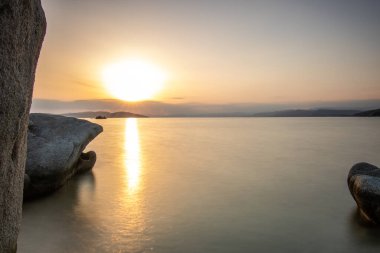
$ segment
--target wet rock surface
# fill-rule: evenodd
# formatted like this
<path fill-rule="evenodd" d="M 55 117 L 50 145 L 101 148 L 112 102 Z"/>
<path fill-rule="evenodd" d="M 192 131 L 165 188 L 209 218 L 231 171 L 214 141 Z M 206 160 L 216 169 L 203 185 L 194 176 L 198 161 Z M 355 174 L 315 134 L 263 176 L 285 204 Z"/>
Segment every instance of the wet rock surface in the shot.
<path fill-rule="evenodd" d="M 56 115 L 40 114 L 31 114 L 28 130 L 28 139 L 26 167 L 24 181 L 24 199 L 29 199 L 50 193 L 64 185 L 66 181 L 76 174 L 85 172 L 92 169 L 96 161 L 96 154 L 92 151 L 85 153 L 82 152 L 90 142 L 103 130 L 101 126 L 84 120 Z"/>

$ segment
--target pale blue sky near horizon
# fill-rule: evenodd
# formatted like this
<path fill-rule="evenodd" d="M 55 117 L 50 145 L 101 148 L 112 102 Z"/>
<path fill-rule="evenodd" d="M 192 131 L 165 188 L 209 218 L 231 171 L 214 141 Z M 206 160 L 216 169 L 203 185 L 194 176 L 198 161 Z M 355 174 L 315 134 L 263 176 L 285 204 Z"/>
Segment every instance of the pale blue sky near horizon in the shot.
<path fill-rule="evenodd" d="M 164 89 L 154 100 L 169 103 L 213 103 L 217 104 L 240 103 L 304 103 L 316 101 L 334 101 L 380 99 L 380 1 L 372 0 L 355 1 L 351 0 L 328 0 L 310 1 L 290 0 L 218 1 L 214 0 L 190 1 L 158 0 L 154 1 L 91 0 L 42 0 L 48 22 L 48 30 L 38 68 L 34 95 L 36 99 L 70 100 L 89 99 L 112 99 L 105 91 L 99 74 L 105 65 L 119 59 L 131 57 L 139 57 L 153 61 L 170 73 L 170 78 Z"/>

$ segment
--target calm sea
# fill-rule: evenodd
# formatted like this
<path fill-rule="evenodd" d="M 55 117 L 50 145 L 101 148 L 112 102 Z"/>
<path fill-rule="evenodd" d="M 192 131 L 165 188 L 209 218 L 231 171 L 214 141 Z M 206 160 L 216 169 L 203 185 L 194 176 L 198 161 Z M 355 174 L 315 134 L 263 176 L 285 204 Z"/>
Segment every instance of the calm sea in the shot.
<path fill-rule="evenodd" d="M 380 252 L 380 229 L 362 227 L 357 221 L 355 204 L 347 188 L 346 179 L 350 167 L 356 162 L 365 161 L 380 165 L 380 119 L 370 118 L 226 118 L 152 119 L 111 119 L 95 121 L 104 126 L 104 131 L 87 149 L 97 151 L 98 161 L 92 172 L 75 178 L 57 192 L 47 197 L 24 205 L 22 229 L 19 239 L 19 252 L 57 253 L 64 252 L 77 253 L 96 252 L 161 252 L 165 253 L 256 252 Z"/>

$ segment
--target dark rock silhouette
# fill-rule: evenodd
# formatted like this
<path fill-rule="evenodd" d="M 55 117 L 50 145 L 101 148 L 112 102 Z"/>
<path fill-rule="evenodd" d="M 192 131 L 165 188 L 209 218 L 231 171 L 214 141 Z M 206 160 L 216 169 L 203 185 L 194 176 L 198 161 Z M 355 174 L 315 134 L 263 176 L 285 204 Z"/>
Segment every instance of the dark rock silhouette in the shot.
<path fill-rule="evenodd" d="M 95 119 L 107 119 L 107 117 L 105 116 L 99 115 L 101 116 L 96 116 Z"/>
<path fill-rule="evenodd" d="M 362 117 L 380 117 L 380 109 L 378 109 L 374 110 L 366 111 L 355 114 L 355 116 Z"/>
<path fill-rule="evenodd" d="M 360 111 L 354 110 L 345 110 L 323 109 L 311 109 L 309 110 L 293 110 L 277 111 L 273 112 L 257 113 L 252 116 L 255 117 L 345 117 L 352 116 Z"/>
<path fill-rule="evenodd" d="M 28 199 L 49 193 L 59 188 L 69 179 L 76 174 L 90 170 L 94 165 L 96 161 L 96 156 L 95 152 L 82 153 L 86 146 L 103 130 L 101 126 L 84 120 L 56 115 L 40 114 L 31 114 L 30 119 L 28 137 L 27 162 L 26 163 L 24 193 L 24 199 Z"/>
<path fill-rule="evenodd" d="M 21 221 L 22 203 L 22 193 L 26 155 L 26 143 L 27 127 L 35 75 L 35 71 L 46 28 L 46 21 L 40 0 L 0 0 L 0 138 L 1 142 L 0 147 L 0 252 L 5 253 L 17 251 L 17 238 Z"/>
<path fill-rule="evenodd" d="M 380 168 L 370 164 L 366 163 L 358 163 L 352 167 L 349 173 L 348 178 L 348 183 L 349 189 L 353 197 L 356 202 L 359 209 L 360 214 L 364 219 L 368 221 L 376 224 L 380 224 Z"/>
<path fill-rule="evenodd" d="M 131 118 L 129 117 L 136 118 L 145 118 L 148 116 L 141 115 L 128 112 L 120 111 L 122 112 L 114 112 L 98 111 L 94 112 L 89 111 L 89 112 L 69 113 L 63 115 L 66 116 L 80 118 L 96 118 L 100 117 L 109 118 Z"/>

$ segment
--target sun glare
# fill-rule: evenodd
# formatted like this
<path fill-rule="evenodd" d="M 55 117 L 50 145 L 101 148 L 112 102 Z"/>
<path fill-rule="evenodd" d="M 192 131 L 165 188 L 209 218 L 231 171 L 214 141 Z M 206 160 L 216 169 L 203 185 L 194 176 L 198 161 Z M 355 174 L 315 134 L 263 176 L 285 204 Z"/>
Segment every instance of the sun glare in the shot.
<path fill-rule="evenodd" d="M 128 190 L 132 193 L 137 189 L 140 179 L 141 162 L 140 145 L 139 131 L 138 127 L 138 123 L 137 119 L 133 118 L 126 119 L 125 134 L 125 149 L 126 155 L 125 166 L 127 171 L 128 181 Z"/>
<path fill-rule="evenodd" d="M 150 63 L 140 60 L 128 60 L 108 65 L 103 72 L 103 79 L 106 89 L 114 97 L 126 101 L 138 101 L 152 98 L 163 88 L 166 76 L 162 70 Z"/>

